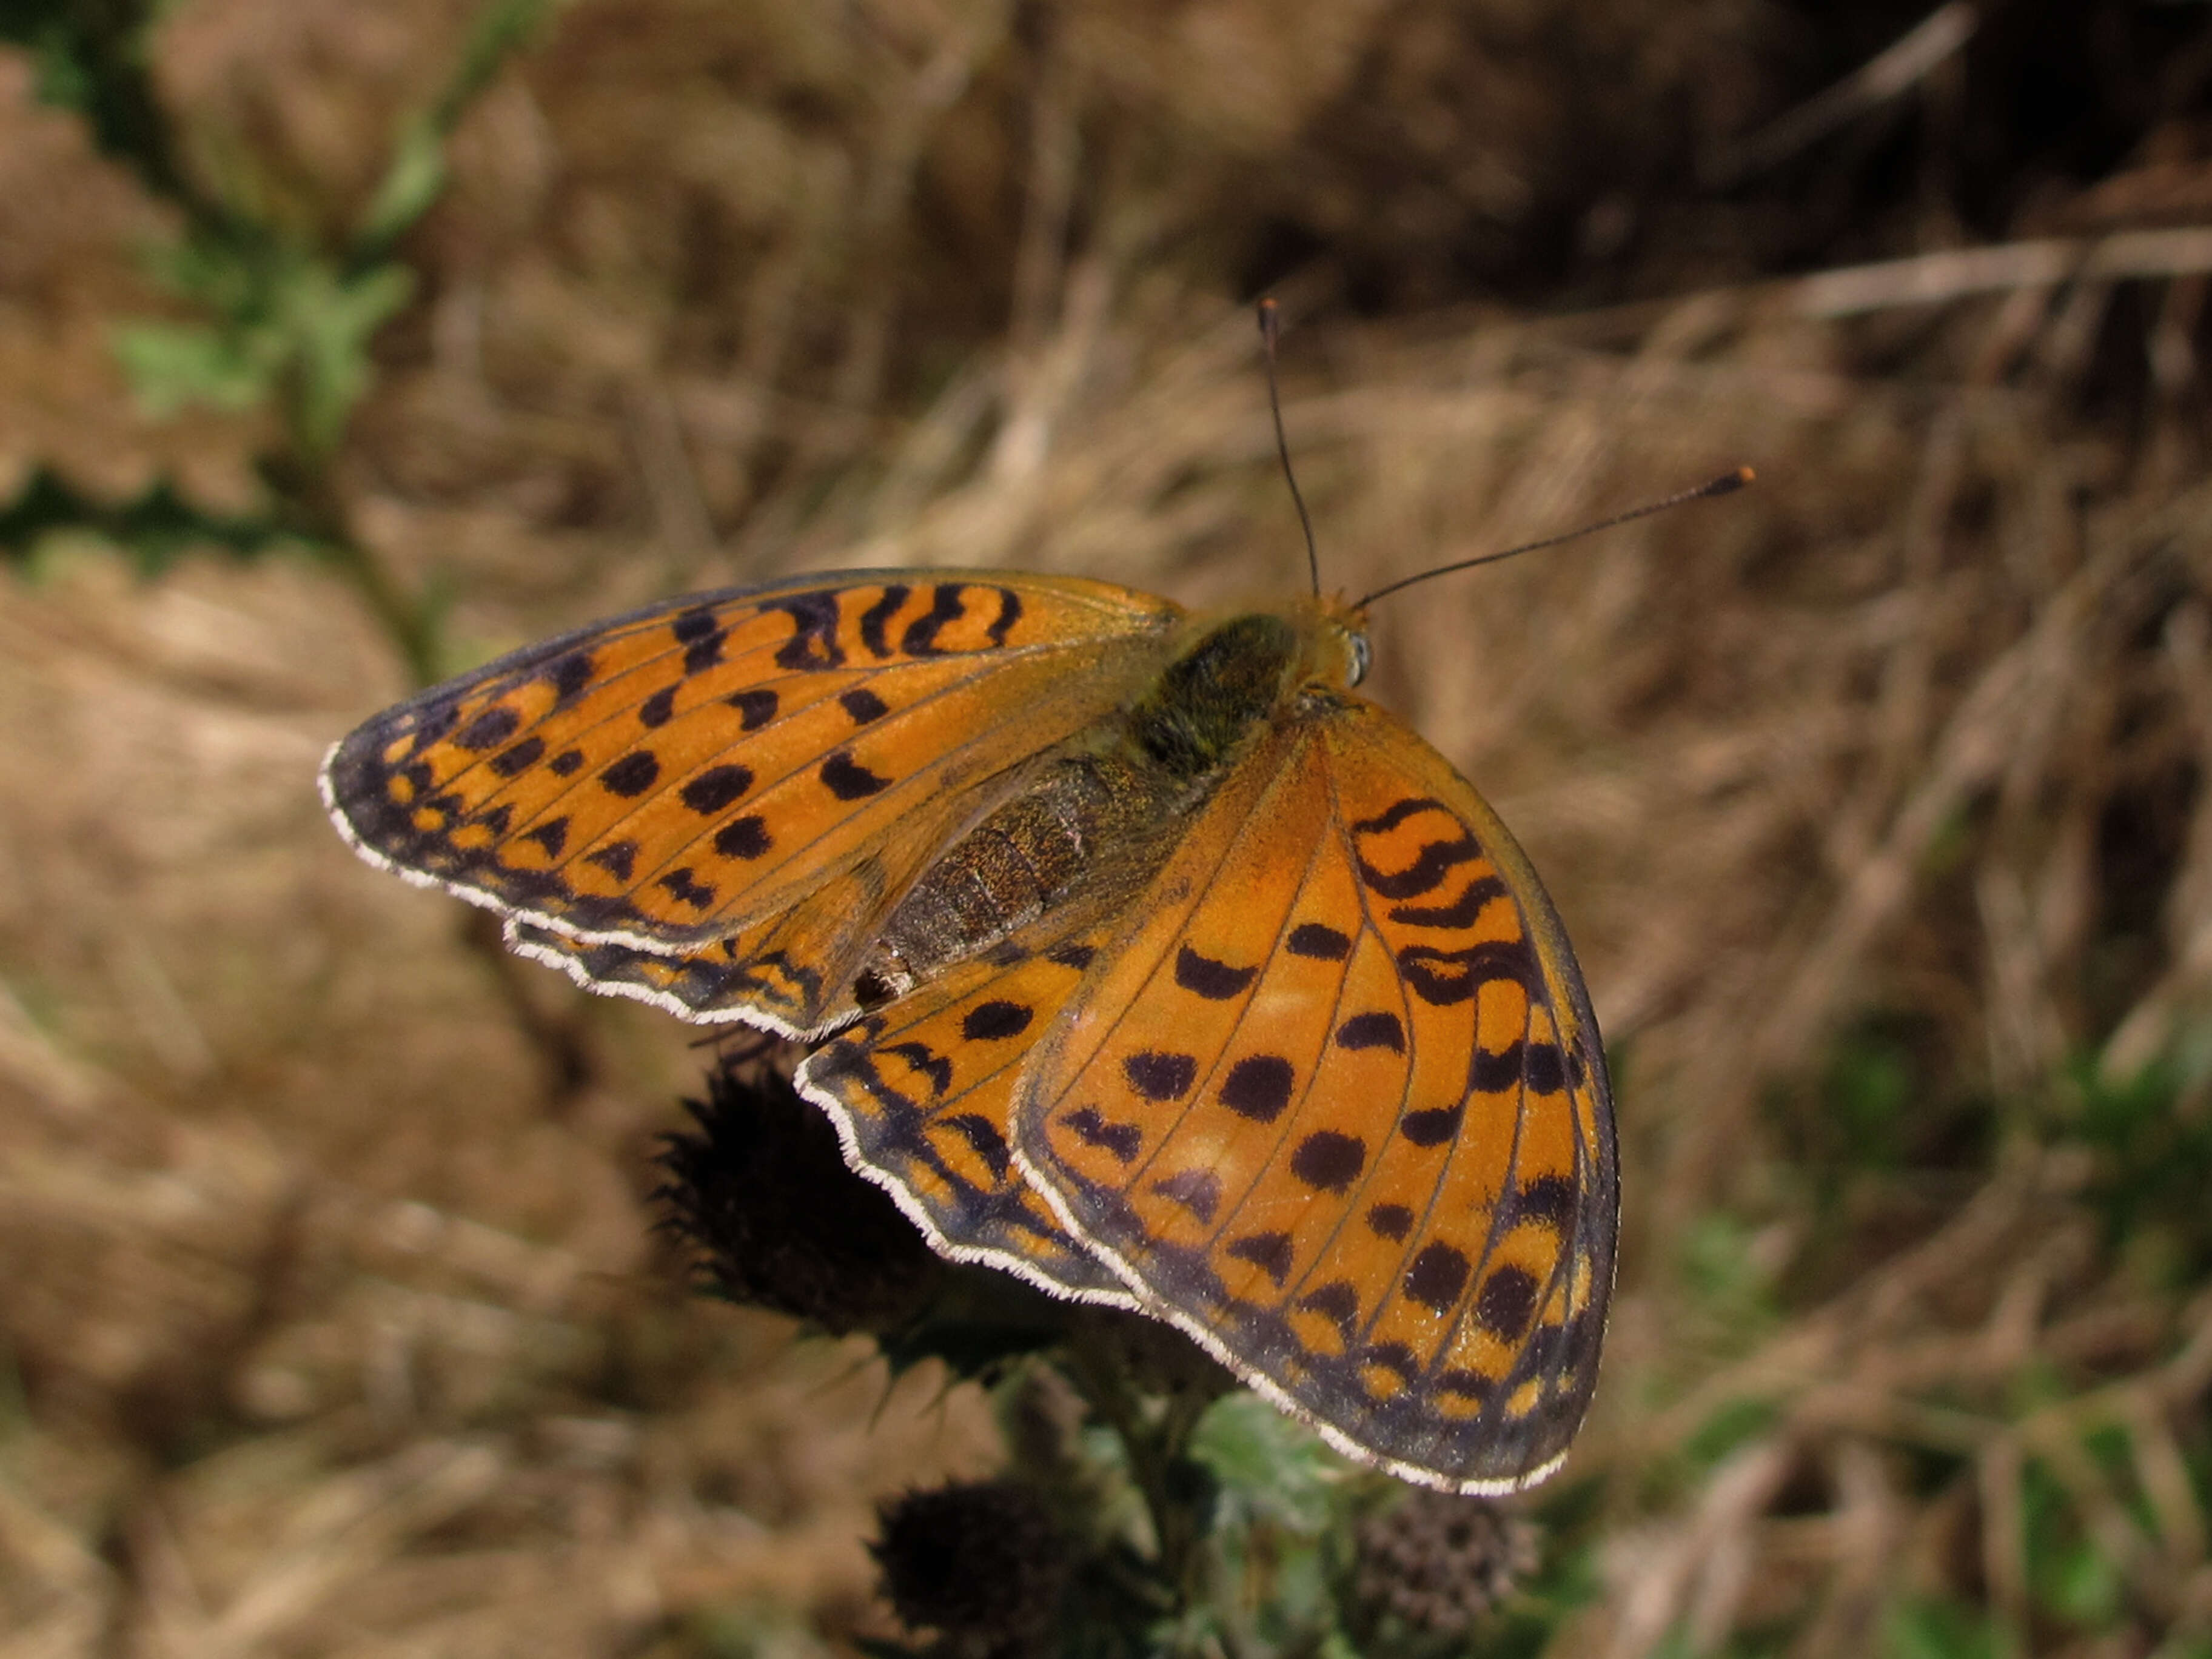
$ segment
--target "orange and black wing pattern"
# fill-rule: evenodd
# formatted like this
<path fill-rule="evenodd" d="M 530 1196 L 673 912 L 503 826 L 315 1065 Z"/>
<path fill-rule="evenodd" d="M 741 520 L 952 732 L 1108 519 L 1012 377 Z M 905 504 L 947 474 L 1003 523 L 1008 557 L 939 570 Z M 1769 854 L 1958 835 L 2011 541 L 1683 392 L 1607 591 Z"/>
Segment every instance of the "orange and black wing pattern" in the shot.
<path fill-rule="evenodd" d="M 1014 1157 L 1066 1222 L 1155 1310 L 1347 1451 L 1413 1480 L 1467 1492 L 1510 1491 L 1541 1478 L 1562 1459 L 1590 1398 L 1613 1271 L 1617 1208 L 1614 1142 L 1603 1057 L 1576 964 L 1532 869 L 1476 793 L 1409 729 L 1360 699 L 1316 690 L 1234 764 L 1038 1044 L 1014 1103 Z"/>
<path fill-rule="evenodd" d="M 1156 673 L 1182 612 L 1168 602 L 1105 583 L 1005 573 L 873 571 L 823 575 L 670 601 L 508 655 L 376 716 L 336 745 L 324 766 L 324 795 L 343 831 L 372 861 L 508 915 L 549 955 L 574 963 L 595 945 L 622 963 L 612 982 L 692 1018 L 742 1018 L 792 1035 L 813 1032 L 853 1012 L 844 994 L 890 909 L 921 870 L 1018 782 L 1022 763 L 1093 723 Z M 683 959 L 684 990 L 661 994 L 662 963 L 637 957 Z"/>
<path fill-rule="evenodd" d="M 839 1031 L 800 1066 L 794 1081 L 837 1125 L 851 1164 L 888 1189 L 943 1255 L 1006 1270 L 1056 1295 L 1127 1308 L 1139 1305 L 1132 1289 L 1073 1236 L 1012 1161 L 1011 1139 L 1014 1092 L 1034 1047 L 1082 983 L 1109 927 L 1056 916 L 1012 937 Z"/>

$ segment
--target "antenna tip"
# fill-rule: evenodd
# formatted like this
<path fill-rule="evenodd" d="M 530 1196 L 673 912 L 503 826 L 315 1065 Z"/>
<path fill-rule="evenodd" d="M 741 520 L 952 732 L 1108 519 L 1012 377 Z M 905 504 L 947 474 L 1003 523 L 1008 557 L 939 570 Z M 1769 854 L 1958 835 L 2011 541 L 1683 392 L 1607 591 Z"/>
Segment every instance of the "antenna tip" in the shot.
<path fill-rule="evenodd" d="M 1277 301 L 1271 295 L 1257 301 L 1257 321 L 1263 338 L 1272 349 L 1279 334 L 1279 315 Z"/>
<path fill-rule="evenodd" d="M 1705 496 L 1715 496 L 1734 492 L 1750 484 L 1755 478 L 1755 471 L 1748 465 L 1741 465 L 1733 471 L 1713 480 L 1697 493 Z"/>

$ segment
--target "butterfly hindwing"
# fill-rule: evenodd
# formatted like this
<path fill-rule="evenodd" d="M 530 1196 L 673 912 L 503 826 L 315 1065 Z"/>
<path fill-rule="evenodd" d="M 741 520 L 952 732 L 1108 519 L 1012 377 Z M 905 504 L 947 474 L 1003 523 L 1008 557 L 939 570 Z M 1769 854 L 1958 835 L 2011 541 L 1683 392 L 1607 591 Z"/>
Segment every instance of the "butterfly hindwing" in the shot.
<path fill-rule="evenodd" d="M 727 1003 L 787 1032 L 823 1025 L 890 908 L 936 853 L 1004 797 L 1023 762 L 1089 726 L 1156 672 L 1181 612 L 1168 602 L 1103 583 L 1011 574 L 878 571 L 820 576 L 678 599 L 509 655 L 376 716 L 337 744 L 324 767 L 325 799 L 349 839 L 379 863 L 567 938 L 678 957 L 750 931 L 756 943 L 736 968 L 777 980 L 775 994 Z"/>
<path fill-rule="evenodd" d="M 1563 1455 L 1588 1401 L 1612 1269 L 1615 1198 L 1612 1131 L 1602 1060 L 1577 970 L 1533 872 L 1476 793 L 1406 726 L 1359 699 L 1318 691 L 1239 755 L 1051 1032 L 1041 1042 L 1015 1108 L 1015 1154 L 1070 1225 L 1170 1318 L 1345 1448 L 1410 1476 L 1470 1491 L 1510 1490 L 1540 1477 Z"/>
<path fill-rule="evenodd" d="M 841 1030 L 803 1064 L 795 1079 L 801 1092 L 831 1113 L 854 1166 L 889 1188 L 943 1255 L 1001 1267 L 1060 1296 L 1129 1309 L 1139 1303 L 1119 1278 L 1069 1233 L 1011 1158 L 1012 1114 L 1017 1085 L 1033 1046 L 1079 988 L 1097 952 L 1100 927 L 1073 925 L 1063 916 L 1020 933 Z"/>

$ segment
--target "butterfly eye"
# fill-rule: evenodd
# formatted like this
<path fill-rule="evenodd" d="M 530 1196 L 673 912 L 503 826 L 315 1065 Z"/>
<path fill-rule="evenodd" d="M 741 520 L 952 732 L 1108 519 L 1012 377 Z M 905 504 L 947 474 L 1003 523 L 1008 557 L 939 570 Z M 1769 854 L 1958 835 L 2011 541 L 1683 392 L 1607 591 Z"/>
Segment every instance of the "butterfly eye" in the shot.
<path fill-rule="evenodd" d="M 1349 641 L 1351 659 L 1348 684 L 1355 688 L 1365 679 L 1370 665 L 1370 647 L 1364 634 L 1356 632 L 1350 635 Z"/>

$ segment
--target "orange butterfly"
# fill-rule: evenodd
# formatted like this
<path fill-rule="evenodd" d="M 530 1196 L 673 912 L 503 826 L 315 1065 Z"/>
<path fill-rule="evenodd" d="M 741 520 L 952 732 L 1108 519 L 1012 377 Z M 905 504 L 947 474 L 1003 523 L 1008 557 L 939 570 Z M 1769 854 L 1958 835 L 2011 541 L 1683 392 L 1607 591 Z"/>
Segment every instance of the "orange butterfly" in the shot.
<path fill-rule="evenodd" d="M 1476 791 L 1404 724 L 1352 692 L 1367 664 L 1364 605 L 1314 599 L 1222 620 L 1104 582 L 1008 572 L 874 570 L 817 575 L 671 601 L 520 651 L 377 715 L 331 750 L 322 792 L 343 834 L 370 861 L 505 915 L 512 945 L 598 990 L 636 997 L 695 1021 L 738 1020 L 820 1043 L 796 1080 L 836 1121 L 852 1166 L 888 1189 L 943 1255 L 1003 1267 L 1059 1295 L 1139 1309 L 1173 1323 L 1344 1451 L 1415 1482 L 1493 1493 L 1540 1480 L 1562 1461 L 1592 1391 L 1613 1272 L 1618 1198 L 1605 1059 L 1576 961 L 1533 869 Z"/>

